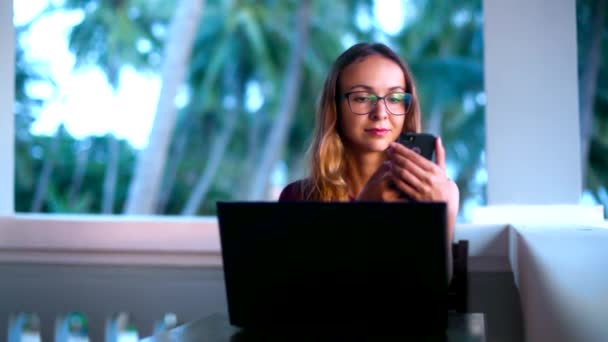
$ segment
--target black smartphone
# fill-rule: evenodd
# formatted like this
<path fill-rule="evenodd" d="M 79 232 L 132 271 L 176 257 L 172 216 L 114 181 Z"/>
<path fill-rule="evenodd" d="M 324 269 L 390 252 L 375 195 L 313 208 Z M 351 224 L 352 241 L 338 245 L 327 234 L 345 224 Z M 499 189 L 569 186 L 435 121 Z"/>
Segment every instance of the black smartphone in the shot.
<path fill-rule="evenodd" d="M 422 133 L 404 132 L 398 137 L 397 142 L 398 142 L 414 151 L 423 156 L 429 160 L 434 161 L 435 151 L 435 142 L 436 138 L 434 135 L 427 133 Z"/>

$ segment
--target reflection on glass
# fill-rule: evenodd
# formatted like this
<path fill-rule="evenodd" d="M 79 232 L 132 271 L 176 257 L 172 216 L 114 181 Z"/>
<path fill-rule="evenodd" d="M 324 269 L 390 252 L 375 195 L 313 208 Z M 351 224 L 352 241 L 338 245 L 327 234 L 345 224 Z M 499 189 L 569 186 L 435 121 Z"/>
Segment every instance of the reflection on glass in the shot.
<path fill-rule="evenodd" d="M 131 320 L 131 318 L 128 313 L 120 312 L 108 318 L 106 322 L 105 334 L 106 338 L 106 342 L 135 342 L 139 340 L 139 335 L 138 331 L 136 327 Z"/>
<path fill-rule="evenodd" d="M 40 319 L 36 313 L 20 313 L 15 315 L 11 315 L 9 318 L 8 342 L 41 342 Z"/>
<path fill-rule="evenodd" d="M 154 325 L 154 335 L 156 335 L 164 331 L 169 330 L 177 326 L 178 322 L 177 314 L 173 313 L 166 313 L 162 318 L 162 319 L 155 322 Z"/>
<path fill-rule="evenodd" d="M 90 341 L 88 336 L 89 324 L 87 317 L 83 314 L 79 312 L 72 312 L 64 316 L 57 317 L 55 325 L 55 342 L 88 342 Z"/>

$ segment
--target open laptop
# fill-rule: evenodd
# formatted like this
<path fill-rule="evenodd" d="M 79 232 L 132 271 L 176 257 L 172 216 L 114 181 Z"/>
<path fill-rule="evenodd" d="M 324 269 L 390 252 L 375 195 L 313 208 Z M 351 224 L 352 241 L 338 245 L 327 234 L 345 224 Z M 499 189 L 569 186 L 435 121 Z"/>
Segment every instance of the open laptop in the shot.
<path fill-rule="evenodd" d="M 217 206 L 230 324 L 254 331 L 329 331 L 352 335 L 442 333 L 447 326 L 446 225 L 446 203 L 370 203 L 350 202 L 346 203 L 300 202 L 283 203 L 271 202 L 218 202 Z"/>

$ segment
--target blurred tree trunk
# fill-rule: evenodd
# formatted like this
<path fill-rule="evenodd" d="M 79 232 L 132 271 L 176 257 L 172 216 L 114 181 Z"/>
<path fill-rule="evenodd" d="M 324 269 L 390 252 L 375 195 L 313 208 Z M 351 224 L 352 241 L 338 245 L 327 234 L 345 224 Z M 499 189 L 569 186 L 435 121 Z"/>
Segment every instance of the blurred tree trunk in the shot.
<path fill-rule="evenodd" d="M 164 213 L 171 197 L 177 176 L 179 166 L 184 156 L 189 137 L 189 131 L 187 125 L 189 122 L 185 117 L 183 123 L 178 125 L 177 129 L 181 133 L 175 136 L 175 143 L 172 151 L 170 154 L 165 173 L 165 178 L 163 184 L 164 191 L 160 192 L 156 212 L 160 214 Z"/>
<path fill-rule="evenodd" d="M 260 141 L 260 137 L 263 119 L 263 112 L 259 110 L 254 113 L 247 113 L 251 116 L 249 124 L 247 126 L 247 149 L 246 158 L 243 164 L 243 173 L 248 175 L 253 174 L 256 158 L 259 154 Z M 250 180 L 246 177 L 241 177 L 239 184 L 240 189 L 236 198 L 241 199 L 248 198 L 248 194 L 250 186 Z"/>
<path fill-rule="evenodd" d="M 225 156 L 226 149 L 235 130 L 239 112 L 235 109 L 231 109 L 228 113 L 225 124 L 218 136 L 214 139 L 208 160 L 196 183 L 196 184 L 185 206 L 182 211 L 182 215 L 195 215 L 206 195 L 218 170 L 223 157 Z"/>
<path fill-rule="evenodd" d="M 155 117 L 149 137 L 148 145 L 139 153 L 125 208 L 125 214 L 153 214 L 157 206 L 160 184 L 167 157 L 168 149 L 175 125 L 177 112 L 175 104 L 175 97 L 179 88 L 184 81 L 188 67 L 194 39 L 197 34 L 203 6 L 203 0 L 181 0 L 171 21 L 164 51 L 164 59 L 161 72 L 162 83 Z"/>
<path fill-rule="evenodd" d="M 220 132 L 213 141 L 207 162 L 196 183 L 195 187 L 182 211 L 182 215 L 192 216 L 196 214 L 209 189 L 221 163 L 236 127 L 241 107 L 241 97 L 239 93 L 239 85 L 238 72 L 234 64 L 228 64 L 224 71 L 224 83 L 228 96 L 233 97 L 234 102 L 228 104 L 226 111 L 226 117 L 222 128 Z"/>
<path fill-rule="evenodd" d="M 260 161 L 253 175 L 251 185 L 247 199 L 250 200 L 259 200 L 265 198 L 265 194 L 269 176 L 284 147 L 298 100 L 301 83 L 301 79 L 303 59 L 309 43 L 309 38 L 310 4 L 311 0 L 302 0 L 299 5 L 296 15 L 295 35 L 292 39 L 288 60 L 287 68 L 281 88 L 283 91 L 280 99 L 278 111 L 273 124 L 270 130 L 270 134 L 263 147 Z"/>
<path fill-rule="evenodd" d="M 58 128 L 56 134 L 51 140 L 48 152 L 45 155 L 44 161 L 36 187 L 32 201 L 30 212 L 40 212 L 45 202 L 54 166 L 64 133 L 65 128 L 62 123 Z"/>
<path fill-rule="evenodd" d="M 111 133 L 106 136 L 107 140 L 107 157 L 104 180 L 101 212 L 104 214 L 111 214 L 113 211 L 115 197 L 116 185 L 118 176 L 119 164 L 120 141 Z"/>
<path fill-rule="evenodd" d="M 91 137 L 87 137 L 78 142 L 78 149 L 76 157 L 76 163 L 75 165 L 71 183 L 68 192 L 68 207 L 73 209 L 76 205 L 77 199 L 79 195 L 84 179 L 87 169 L 92 141 Z"/>
<path fill-rule="evenodd" d="M 590 27 L 588 36 L 587 52 L 582 55 L 586 57 L 582 64 L 582 69 L 579 83 L 580 105 L 581 157 L 583 182 L 586 183 L 589 164 L 589 154 L 590 144 L 593 133 L 591 128 L 593 120 L 594 104 L 602 52 L 601 45 L 605 16 L 608 9 L 606 6 L 606 0 L 595 0 L 590 4 L 591 8 L 591 14 Z"/>
<path fill-rule="evenodd" d="M 465 201 L 474 197 L 475 194 L 482 192 L 478 188 L 480 185 L 475 182 L 475 176 L 480 168 L 480 162 L 476 162 L 472 164 L 468 164 L 464 167 L 461 170 L 454 181 L 457 185 L 459 190 L 459 201 L 460 215 L 463 215 L 463 209 L 465 205 Z"/>
<path fill-rule="evenodd" d="M 102 190 L 101 209 L 101 214 L 111 214 L 113 211 L 115 196 L 116 185 L 118 177 L 120 145 L 118 140 L 113 133 L 109 133 L 105 136 L 106 140 L 106 160 L 104 176 L 104 181 Z M 116 55 L 111 55 L 108 60 L 107 77 L 113 90 L 114 100 L 118 95 L 117 89 L 118 90 L 120 79 L 120 70 L 121 72 L 120 62 Z"/>

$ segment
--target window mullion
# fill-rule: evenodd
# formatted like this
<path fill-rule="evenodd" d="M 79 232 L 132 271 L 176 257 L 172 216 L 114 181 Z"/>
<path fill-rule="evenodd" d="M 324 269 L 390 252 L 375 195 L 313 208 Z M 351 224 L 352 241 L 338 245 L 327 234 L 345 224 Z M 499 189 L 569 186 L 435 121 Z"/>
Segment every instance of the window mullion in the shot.
<path fill-rule="evenodd" d="M 0 41 L 3 45 L 0 49 L 0 161 L 2 166 L 0 168 L 0 215 L 12 216 L 14 212 L 14 141 L 15 137 L 14 130 L 14 86 L 15 64 L 15 32 L 13 24 L 13 0 L 0 1 Z"/>

